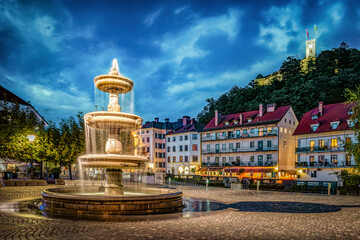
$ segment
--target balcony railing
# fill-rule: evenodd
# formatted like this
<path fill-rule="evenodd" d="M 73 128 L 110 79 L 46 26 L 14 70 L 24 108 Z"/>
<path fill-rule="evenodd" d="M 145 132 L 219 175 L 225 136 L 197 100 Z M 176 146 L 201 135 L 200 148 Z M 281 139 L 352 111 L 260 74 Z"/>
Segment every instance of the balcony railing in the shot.
<path fill-rule="evenodd" d="M 220 136 L 216 137 L 212 135 L 210 137 L 202 136 L 202 141 L 215 141 L 224 140 L 239 139 L 246 138 L 261 137 L 272 136 L 276 136 L 278 135 L 278 131 L 276 130 L 274 130 L 270 132 L 254 133 L 249 133 L 237 135 L 232 135 Z"/>
<path fill-rule="evenodd" d="M 255 162 L 244 162 L 240 161 L 242 162 L 225 163 L 215 163 L 217 162 L 211 163 L 204 163 L 205 166 L 245 166 L 253 166 L 257 167 L 262 166 L 277 166 L 277 162 L 275 161 L 264 161 L 263 163 Z"/>
<path fill-rule="evenodd" d="M 315 152 L 329 152 L 344 151 L 346 150 L 345 147 L 336 147 L 326 146 L 324 147 L 304 147 L 296 148 L 296 153 L 300 153 Z"/>
<path fill-rule="evenodd" d="M 325 168 L 342 167 L 353 167 L 357 165 L 351 161 L 352 162 L 340 161 L 336 162 L 332 162 L 332 163 L 325 160 L 325 162 L 311 162 L 307 161 L 303 162 L 296 162 L 295 165 L 296 168 Z"/>
<path fill-rule="evenodd" d="M 268 147 L 256 148 L 258 147 L 250 148 L 242 148 L 224 149 L 217 149 L 211 148 L 210 150 L 206 149 L 203 149 L 202 152 L 204 154 L 212 154 L 221 153 L 225 153 L 250 152 L 257 152 L 272 151 L 276 151 L 278 150 L 278 146 L 271 146 L 273 147 Z"/>

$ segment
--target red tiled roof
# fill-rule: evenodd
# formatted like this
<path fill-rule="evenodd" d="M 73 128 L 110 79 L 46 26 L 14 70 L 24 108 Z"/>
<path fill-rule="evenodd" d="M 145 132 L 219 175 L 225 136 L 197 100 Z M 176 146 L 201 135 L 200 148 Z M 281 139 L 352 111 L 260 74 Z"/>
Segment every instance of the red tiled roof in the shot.
<path fill-rule="evenodd" d="M 274 112 L 265 112 L 263 116 L 262 117 L 258 116 L 259 112 L 259 110 L 257 110 L 246 112 L 227 115 L 222 116 L 220 123 L 216 127 L 215 124 L 215 117 L 213 117 L 203 130 L 217 129 L 222 128 L 234 127 L 243 126 L 247 126 L 263 124 L 271 122 L 276 122 L 280 121 L 285 114 L 289 109 L 290 105 L 287 106 L 277 107 Z M 239 115 L 242 114 L 243 118 L 243 124 L 241 125 L 239 124 Z M 252 122 L 247 122 L 247 118 L 252 118 Z M 235 119 L 237 119 L 238 120 L 237 124 L 233 124 Z M 229 123 L 228 125 L 224 125 L 227 120 Z"/>
<path fill-rule="evenodd" d="M 186 125 L 180 127 L 167 133 L 167 135 L 183 133 L 187 132 L 191 132 L 198 131 L 202 130 L 203 125 L 195 121 L 192 124 L 191 122 Z"/>
<path fill-rule="evenodd" d="M 346 103 L 334 103 L 336 104 L 323 105 L 323 115 L 318 117 L 318 119 L 312 119 L 312 115 L 319 112 L 317 107 L 305 113 L 295 131 L 293 135 L 310 134 L 315 134 L 325 132 L 341 131 L 346 130 L 350 130 L 346 120 L 350 119 L 350 115 L 348 113 L 349 109 L 353 106 Z M 339 126 L 335 129 L 331 129 L 330 124 L 331 122 L 335 122 L 340 121 Z M 315 132 L 311 130 L 311 124 L 316 124 L 319 123 L 319 126 Z"/>

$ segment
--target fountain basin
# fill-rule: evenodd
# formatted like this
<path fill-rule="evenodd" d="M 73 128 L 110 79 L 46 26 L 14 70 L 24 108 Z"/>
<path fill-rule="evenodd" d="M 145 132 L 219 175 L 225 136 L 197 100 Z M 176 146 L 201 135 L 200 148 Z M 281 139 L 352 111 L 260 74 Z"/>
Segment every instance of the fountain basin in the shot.
<path fill-rule="evenodd" d="M 79 159 L 79 163 L 85 168 L 101 168 L 122 169 L 138 169 L 143 168 L 148 160 L 146 157 L 135 156 L 129 155 L 105 154 L 86 154 L 88 155 L 83 155 L 78 158 Z"/>
<path fill-rule="evenodd" d="M 165 188 L 123 187 L 124 195 L 112 196 L 106 196 L 99 192 L 99 187 L 86 187 L 82 188 L 76 187 L 65 187 L 45 190 L 41 193 L 43 198 L 41 209 L 48 215 L 76 216 L 83 215 L 121 215 L 144 214 L 153 214 L 174 212 L 178 212 L 183 209 L 182 194 L 180 190 L 169 188 Z"/>
<path fill-rule="evenodd" d="M 133 86 L 133 81 L 128 78 L 125 77 L 120 75 L 100 75 L 94 78 L 95 87 L 96 86 L 100 91 L 116 94 L 123 94 L 128 92 L 132 90 Z"/>
<path fill-rule="evenodd" d="M 113 112 L 103 111 L 100 111 L 96 112 L 91 112 L 84 115 L 85 123 L 90 127 L 94 128 L 107 130 L 112 129 L 131 129 L 129 130 L 141 128 L 142 123 L 142 118 L 133 114 L 126 113 L 122 112 Z"/>

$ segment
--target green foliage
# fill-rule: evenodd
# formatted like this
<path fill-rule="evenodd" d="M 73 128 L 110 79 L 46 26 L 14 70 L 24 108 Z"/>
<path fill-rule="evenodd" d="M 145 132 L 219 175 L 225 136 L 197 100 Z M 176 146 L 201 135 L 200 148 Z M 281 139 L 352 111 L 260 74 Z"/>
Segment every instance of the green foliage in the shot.
<path fill-rule="evenodd" d="M 354 124 L 351 128 L 355 133 L 355 137 L 357 141 L 351 142 L 346 142 L 345 145 L 346 148 L 349 152 L 349 154 L 353 155 L 357 166 L 354 170 L 358 175 L 360 172 L 360 124 L 359 126 L 360 120 L 360 85 L 356 87 L 354 91 L 350 90 L 351 89 L 346 89 L 346 95 L 348 104 L 353 107 L 351 109 L 353 113 L 351 117 L 351 121 L 352 120 Z"/>
<path fill-rule="evenodd" d="M 340 47 L 330 50 L 321 52 L 317 57 L 315 61 L 308 61 L 308 71 L 304 72 L 301 69 L 301 60 L 290 56 L 282 65 L 279 71 L 282 75 L 282 80 L 274 80 L 271 85 L 259 86 L 252 80 L 246 87 L 239 87 L 235 86 L 217 99 L 209 98 L 206 101 L 206 105 L 197 117 L 201 123 L 206 124 L 210 121 L 213 116 L 216 109 L 223 114 L 229 114 L 258 109 L 260 103 L 266 104 L 275 103 L 279 106 L 287 105 L 291 104 L 298 118 L 301 118 L 302 114 L 317 106 L 319 101 L 323 101 L 326 104 L 344 102 L 346 99 L 344 92 L 345 87 L 354 91 L 356 84 L 359 84 L 360 72 L 360 51 L 356 49 L 350 48 L 343 42 Z"/>

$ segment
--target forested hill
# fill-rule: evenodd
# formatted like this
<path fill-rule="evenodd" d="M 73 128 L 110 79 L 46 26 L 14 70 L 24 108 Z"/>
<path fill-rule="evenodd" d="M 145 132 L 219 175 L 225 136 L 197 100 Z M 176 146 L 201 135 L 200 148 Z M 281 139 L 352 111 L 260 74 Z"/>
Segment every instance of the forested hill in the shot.
<path fill-rule="evenodd" d="M 345 43 L 341 43 L 340 47 L 324 51 L 317 56 L 315 61 L 309 61 L 307 71 L 303 71 L 300 64 L 301 60 L 293 57 L 289 57 L 283 63 L 279 71 L 282 75 L 282 81 L 274 80 L 271 85 L 258 86 L 253 79 L 246 87 L 239 87 L 235 86 L 229 91 L 220 96 L 218 99 L 209 98 L 206 100 L 207 104 L 197 117 L 201 123 L 206 124 L 214 115 L 215 109 L 219 110 L 222 114 L 239 113 L 245 111 L 254 110 L 258 108 L 260 103 L 266 104 L 275 103 L 279 106 L 287 105 L 291 104 L 299 120 L 304 113 L 317 106 L 319 101 L 323 101 L 325 105 L 328 104 L 345 101 L 344 89 L 347 88 L 354 90 L 355 86 L 360 84 L 360 51 L 350 47 Z"/>

